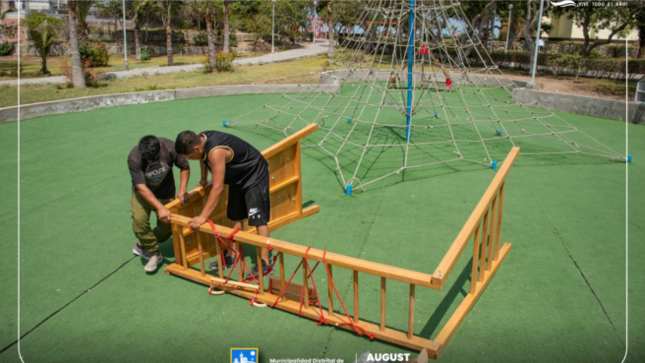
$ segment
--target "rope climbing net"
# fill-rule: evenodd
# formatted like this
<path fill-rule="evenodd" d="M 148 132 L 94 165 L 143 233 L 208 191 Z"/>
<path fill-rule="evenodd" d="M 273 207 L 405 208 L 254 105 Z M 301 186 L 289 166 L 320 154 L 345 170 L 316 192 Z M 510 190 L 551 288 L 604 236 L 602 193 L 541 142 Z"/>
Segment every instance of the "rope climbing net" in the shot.
<path fill-rule="evenodd" d="M 494 63 L 457 0 L 369 0 L 358 20 L 346 26 L 349 34 L 342 42 L 334 58 L 325 63 L 323 70 L 293 92 L 280 95 L 268 103 L 237 118 L 224 122 L 225 126 L 251 125 L 287 136 L 312 123 L 317 123 L 321 130 L 310 137 L 314 141 L 302 147 L 319 147 L 348 194 L 355 188 L 365 190 L 365 186 L 391 176 L 433 165 L 466 161 L 495 168 L 511 147 L 521 146 L 523 155 L 553 155 L 572 154 L 591 155 L 626 161 L 625 157 L 582 131 L 535 101 L 525 102 L 513 101 L 513 93 L 523 94 L 519 99 L 532 99 L 517 84 L 506 78 Z"/>

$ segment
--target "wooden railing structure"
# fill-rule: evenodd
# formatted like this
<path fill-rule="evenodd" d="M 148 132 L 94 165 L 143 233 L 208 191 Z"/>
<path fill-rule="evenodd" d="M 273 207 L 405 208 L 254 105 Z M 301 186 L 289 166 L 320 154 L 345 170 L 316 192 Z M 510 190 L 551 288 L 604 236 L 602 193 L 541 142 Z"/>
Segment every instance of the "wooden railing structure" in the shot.
<path fill-rule="evenodd" d="M 458 327 L 491 280 L 511 248 L 509 242 L 500 247 L 503 204 L 506 178 L 519 152 L 519 148 L 515 147 L 510 152 L 480 201 L 433 274 L 429 274 L 372 262 L 320 250 L 257 235 L 245 224 L 243 230 L 234 235 L 233 241 L 256 248 L 259 261 L 261 248 L 266 248 L 269 241 L 278 257 L 277 269 L 280 275 L 271 277 L 268 289 L 261 274 L 257 285 L 242 282 L 245 273 L 240 263 L 237 267 L 238 280 L 225 283 L 223 271 L 219 269 L 219 276 L 213 276 L 205 272 L 204 260 L 219 255 L 220 249 L 210 225 L 204 224 L 195 233 L 187 228 L 191 217 L 201 212 L 207 190 L 195 190 L 190 193 L 190 203 L 185 207 L 175 202 L 169 204 L 169 208 L 173 213 L 172 222 L 176 262 L 165 269 L 166 273 L 176 275 L 242 297 L 249 299 L 318 321 L 323 317 L 327 324 L 354 331 L 345 314 L 334 312 L 334 294 L 331 279 L 328 279 L 327 294 L 319 288 L 321 301 L 327 295 L 327 304 L 324 309 L 309 305 L 309 301 L 314 298 L 306 266 L 306 261 L 323 263 L 330 274 L 337 268 L 353 270 L 353 324 L 378 339 L 419 351 L 426 349 L 429 357 L 436 359 L 446 346 Z M 272 204 L 270 229 L 274 229 L 318 211 L 318 206 L 301 209 L 300 152 L 300 139 L 314 131 L 316 125 L 311 125 L 263 152 L 269 162 L 272 179 L 271 190 L 271 200 Z M 473 259 L 470 291 L 434 340 L 414 335 L 414 299 L 417 286 L 438 289 L 442 288 L 470 240 L 474 240 Z M 386 287 L 388 279 L 409 284 L 409 315 L 407 331 L 395 330 L 386 326 Z M 359 311 L 359 277 L 361 273 L 381 277 L 380 321 L 377 325 L 360 319 Z M 286 288 L 287 293 L 278 299 L 278 293 L 284 289 L 289 275 L 285 275 L 284 254 L 302 259 L 303 271 L 301 285 L 293 282 Z M 225 206 L 222 201 L 213 213 L 212 219 L 220 236 L 228 236 L 233 230 L 223 225 L 229 223 L 225 216 Z M 279 206 L 286 198 L 289 202 L 288 206 Z M 200 267 L 199 271 L 190 267 L 198 263 Z"/>

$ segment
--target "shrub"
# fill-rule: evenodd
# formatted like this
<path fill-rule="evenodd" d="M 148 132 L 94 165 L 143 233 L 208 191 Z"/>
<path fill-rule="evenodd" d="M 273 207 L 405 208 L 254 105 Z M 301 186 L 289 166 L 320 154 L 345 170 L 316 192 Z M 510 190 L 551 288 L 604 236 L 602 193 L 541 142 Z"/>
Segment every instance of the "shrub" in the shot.
<path fill-rule="evenodd" d="M 0 56 L 5 56 L 10 55 L 13 49 L 13 44 L 11 43 L 4 43 L 0 44 Z"/>
<path fill-rule="evenodd" d="M 232 47 L 236 47 L 238 46 L 238 42 L 236 37 L 234 33 L 233 35 L 232 32 L 229 37 L 229 46 Z"/>
<path fill-rule="evenodd" d="M 215 55 L 215 60 L 216 68 L 217 72 L 228 72 L 232 71 L 233 67 L 233 62 L 237 54 L 233 51 L 229 52 L 219 51 Z M 211 73 L 210 64 L 210 54 L 205 54 L 206 58 L 201 61 L 204 66 L 205 73 Z"/>
<path fill-rule="evenodd" d="M 97 67 L 108 66 L 109 62 L 110 56 L 105 45 L 103 44 L 90 45 L 90 44 L 86 42 L 79 45 L 79 52 L 81 56 L 81 60 L 84 62 L 87 62 L 88 66 L 92 68 Z"/>
<path fill-rule="evenodd" d="M 196 46 L 204 46 L 208 45 L 208 37 L 206 33 L 204 32 L 198 34 L 193 37 L 193 41 Z"/>
<path fill-rule="evenodd" d="M 86 86 L 95 88 L 104 87 L 108 85 L 105 83 L 99 83 L 98 80 L 103 78 L 106 74 L 103 72 L 95 72 L 90 69 L 89 61 L 85 60 L 82 60 L 83 74 L 84 74 Z M 73 87 L 73 80 L 72 67 L 67 64 L 67 60 L 63 60 L 60 67 L 63 74 L 66 78 L 68 82 L 68 88 Z"/>

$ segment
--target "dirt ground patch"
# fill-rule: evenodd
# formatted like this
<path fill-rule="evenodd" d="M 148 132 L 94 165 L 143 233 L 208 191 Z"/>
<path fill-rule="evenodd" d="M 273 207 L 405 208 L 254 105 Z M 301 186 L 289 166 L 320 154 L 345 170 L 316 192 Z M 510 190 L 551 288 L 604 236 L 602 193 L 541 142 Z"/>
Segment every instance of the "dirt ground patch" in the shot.
<path fill-rule="evenodd" d="M 603 79 L 579 78 L 576 82 L 575 77 L 555 77 L 547 75 L 540 75 L 536 77 L 536 86 L 534 89 L 541 91 L 570 94 L 623 101 L 625 101 L 625 80 L 620 81 Z M 504 73 L 510 79 L 525 81 L 530 83 L 531 77 L 519 74 L 508 74 Z M 628 99 L 632 103 L 637 82 L 629 81 L 629 94 Z"/>

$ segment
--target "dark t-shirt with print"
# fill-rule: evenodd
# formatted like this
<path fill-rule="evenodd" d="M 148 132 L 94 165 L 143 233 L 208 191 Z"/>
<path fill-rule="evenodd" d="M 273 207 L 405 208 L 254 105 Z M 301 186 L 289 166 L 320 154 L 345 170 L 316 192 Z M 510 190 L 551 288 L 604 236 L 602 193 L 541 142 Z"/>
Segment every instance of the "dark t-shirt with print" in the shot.
<path fill-rule="evenodd" d="M 259 151 L 245 141 L 235 136 L 226 133 L 215 131 L 204 131 L 198 135 L 205 137 L 204 152 L 202 160 L 210 171 L 211 167 L 208 157 L 213 150 L 224 148 L 230 150 L 232 154 L 232 158 L 226 162 L 225 169 L 224 183 L 233 186 L 241 188 L 248 188 L 255 185 L 261 181 L 268 175 L 268 163 Z"/>
<path fill-rule="evenodd" d="M 128 157 L 128 163 L 134 191 L 136 184 L 145 184 L 153 193 L 159 199 L 174 198 L 176 191 L 172 167 L 174 165 L 183 170 L 189 169 L 189 163 L 187 159 L 180 155 L 176 154 L 175 149 L 174 142 L 168 139 L 163 138 L 159 138 L 160 144 L 160 150 L 158 158 L 149 164 L 147 160 L 143 161 L 137 145 L 133 148 Z"/>

